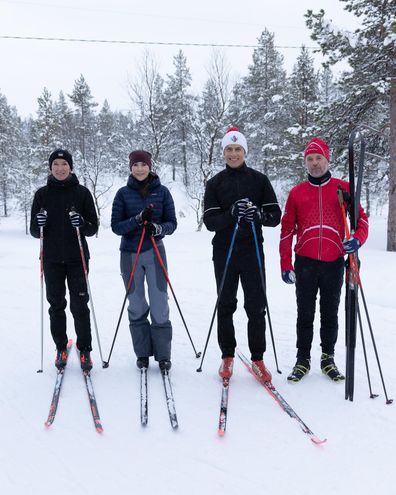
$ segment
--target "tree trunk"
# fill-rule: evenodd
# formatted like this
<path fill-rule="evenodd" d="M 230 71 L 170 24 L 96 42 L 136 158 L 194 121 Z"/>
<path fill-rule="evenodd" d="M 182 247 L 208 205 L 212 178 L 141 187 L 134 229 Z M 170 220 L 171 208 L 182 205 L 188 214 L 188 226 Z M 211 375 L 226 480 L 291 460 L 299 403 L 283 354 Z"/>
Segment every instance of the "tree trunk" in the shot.
<path fill-rule="evenodd" d="M 396 251 L 396 75 L 391 78 L 390 97 L 390 152 L 389 175 L 389 196 L 387 238 L 387 251 Z"/>

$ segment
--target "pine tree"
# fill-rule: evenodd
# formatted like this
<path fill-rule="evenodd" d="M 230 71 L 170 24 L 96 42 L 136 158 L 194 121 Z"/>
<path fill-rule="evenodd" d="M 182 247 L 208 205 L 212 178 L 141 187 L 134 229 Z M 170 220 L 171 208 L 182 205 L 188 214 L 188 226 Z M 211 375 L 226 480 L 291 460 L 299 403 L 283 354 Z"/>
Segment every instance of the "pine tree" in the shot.
<path fill-rule="evenodd" d="M 249 140 L 249 165 L 259 168 L 265 173 L 271 176 L 276 176 L 280 165 L 285 162 L 284 154 L 286 150 L 284 132 L 288 125 L 287 103 L 284 99 L 286 74 L 283 65 L 283 56 L 275 49 L 274 35 L 265 29 L 258 40 L 258 46 L 253 53 L 253 61 L 248 70 L 248 74 L 234 89 L 234 101 L 230 109 L 230 116 L 236 117 L 236 122 L 232 122 L 233 125 L 237 124 L 239 128 L 243 129 Z"/>
<path fill-rule="evenodd" d="M 93 110 L 98 104 L 95 102 L 90 89 L 82 74 L 79 79 L 75 82 L 73 90 L 69 97 L 75 106 L 76 108 L 75 116 L 76 118 L 75 131 L 78 137 L 77 140 L 78 145 L 77 149 L 81 158 L 82 164 L 82 176 L 84 184 L 87 185 L 89 161 L 91 157 L 88 154 L 88 142 L 92 137 L 92 132 L 94 121 L 94 114 Z"/>
<path fill-rule="evenodd" d="M 319 91 L 318 76 L 315 71 L 313 61 L 306 47 L 302 46 L 300 53 L 295 64 L 291 75 L 288 81 L 288 85 L 287 100 L 289 101 L 288 112 L 289 112 L 290 124 L 286 134 L 289 142 L 289 157 L 286 176 L 290 173 L 291 177 L 291 186 L 303 180 L 306 175 L 306 171 L 302 159 L 302 151 L 307 141 L 317 134 L 316 120 L 315 113 L 318 107 Z M 289 167 L 290 163 L 295 163 L 295 166 Z"/>
<path fill-rule="evenodd" d="M 7 217 L 9 214 L 9 204 L 11 196 L 18 187 L 17 180 L 17 175 L 15 171 L 17 163 L 17 152 L 19 148 L 19 141 L 21 122 L 16 110 L 14 107 L 9 106 L 6 97 L 0 93 L 0 199 L 3 215 Z"/>
<path fill-rule="evenodd" d="M 181 49 L 174 58 L 174 65 L 175 69 L 174 73 L 168 76 L 166 92 L 166 98 L 168 103 L 170 116 L 173 125 L 170 131 L 172 138 L 166 156 L 172 164 L 172 179 L 175 180 L 176 176 L 176 168 L 179 167 L 183 170 L 183 181 L 186 186 L 188 182 L 188 152 L 191 148 L 191 143 L 192 129 L 191 122 L 193 117 L 194 107 L 194 96 L 190 93 L 191 81 L 191 76 L 190 71 L 187 65 L 187 60 Z"/>

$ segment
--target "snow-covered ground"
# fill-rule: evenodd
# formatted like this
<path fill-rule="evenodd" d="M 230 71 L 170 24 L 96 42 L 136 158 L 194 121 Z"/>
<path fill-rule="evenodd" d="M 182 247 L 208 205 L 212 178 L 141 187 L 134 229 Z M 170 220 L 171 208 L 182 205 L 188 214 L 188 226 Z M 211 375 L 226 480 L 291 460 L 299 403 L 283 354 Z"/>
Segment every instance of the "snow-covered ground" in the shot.
<path fill-rule="evenodd" d="M 75 351 L 71 356 L 65 376 L 58 412 L 53 426 L 47 430 L 43 424 L 47 416 L 56 373 L 53 363 L 55 352 L 49 333 L 48 318 L 45 314 L 44 373 L 36 374 L 40 364 L 40 334 L 38 241 L 25 235 L 22 223 L 14 217 L 0 220 L 0 313 L 1 317 L 0 398 L 0 491 L 6 495 L 27 493 L 44 495 L 159 493 L 163 495 L 200 494 L 239 495 L 243 493 L 325 495 L 358 493 L 364 495 L 393 493 L 395 482 L 396 405 L 386 405 L 367 327 L 365 332 L 373 390 L 381 396 L 370 400 L 360 338 L 356 355 L 355 401 L 344 401 L 344 386 L 332 383 L 321 374 L 319 367 L 320 349 L 317 332 L 314 343 L 311 374 L 298 385 L 287 384 L 286 377 L 295 359 L 295 290 L 280 280 L 278 253 L 279 228 L 264 230 L 269 302 L 281 375 L 276 373 L 270 339 L 265 359 L 274 376 L 274 384 L 316 434 L 329 440 L 322 446 L 316 447 L 237 361 L 230 391 L 228 424 L 225 438 L 218 437 L 217 430 L 221 388 L 217 373 L 220 357 L 214 328 L 201 374 L 196 373 L 199 362 L 195 357 L 175 304 L 171 298 L 171 317 L 174 327 L 172 380 L 180 428 L 172 432 L 167 414 L 161 378 L 156 365 L 151 366 L 149 376 L 149 423 L 145 429 L 140 426 L 139 397 L 139 374 L 136 368 L 125 312 L 109 368 L 102 369 L 95 339 L 93 380 L 104 430 L 101 436 L 94 429 L 83 380 Z M 185 213 L 176 232 L 165 240 L 171 281 L 198 351 L 203 349 L 216 298 L 211 255 L 211 233 L 195 231 L 194 219 L 181 195 L 175 193 L 177 210 Z M 362 266 L 361 273 L 389 397 L 395 394 L 392 378 L 396 349 L 396 301 L 395 296 L 396 254 L 386 252 L 386 218 L 371 218 L 370 239 L 361 251 Z M 104 357 L 108 356 L 124 294 L 119 271 L 119 238 L 111 232 L 106 216 L 99 237 L 89 239 L 92 260 L 90 281 Z M 246 318 L 240 302 L 235 318 L 239 346 L 247 353 Z M 343 302 L 340 311 L 340 335 L 336 362 L 345 369 Z M 70 323 L 69 337 L 75 337 Z"/>

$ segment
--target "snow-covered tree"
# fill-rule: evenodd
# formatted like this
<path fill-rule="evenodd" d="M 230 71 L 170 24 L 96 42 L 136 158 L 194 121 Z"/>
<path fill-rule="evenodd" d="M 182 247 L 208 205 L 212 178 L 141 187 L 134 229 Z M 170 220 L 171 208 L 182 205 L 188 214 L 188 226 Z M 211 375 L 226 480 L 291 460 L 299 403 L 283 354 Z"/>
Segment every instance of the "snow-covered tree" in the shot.
<path fill-rule="evenodd" d="M 160 74 L 154 56 L 148 52 L 145 52 L 139 67 L 135 70 L 136 75 L 129 85 L 130 96 L 137 112 L 136 124 L 138 140 L 136 146 L 152 153 L 153 159 L 158 167 L 161 154 L 169 144 L 170 131 L 173 125 L 172 117 L 169 111 L 169 105 L 166 99 L 164 89 L 164 80 Z"/>
<path fill-rule="evenodd" d="M 193 147 L 196 161 L 189 171 L 187 190 L 188 194 L 194 201 L 193 207 L 197 216 L 198 230 L 202 229 L 204 205 L 203 200 L 207 180 L 216 172 L 216 166 L 221 166 L 222 162 L 219 152 L 219 143 L 226 130 L 227 124 L 227 112 L 230 100 L 230 93 L 229 82 L 230 72 L 226 61 L 222 52 L 213 52 L 208 72 L 209 76 L 199 100 L 197 113 L 193 123 Z"/>
<path fill-rule="evenodd" d="M 187 60 L 181 49 L 174 58 L 174 65 L 175 69 L 174 73 L 168 76 L 166 91 L 166 97 L 169 109 L 170 118 L 173 124 L 170 130 L 172 137 L 170 141 L 170 145 L 165 154 L 166 160 L 172 164 L 172 179 L 176 180 L 176 168 L 181 168 L 183 171 L 183 181 L 187 186 L 188 180 L 188 155 L 191 148 L 191 143 L 192 129 L 191 122 L 193 118 L 194 106 L 194 96 L 190 93 L 191 81 L 191 76 L 190 71 L 187 65 Z"/>
<path fill-rule="evenodd" d="M 89 147 L 88 142 L 92 137 L 92 131 L 94 127 L 94 123 L 95 117 L 93 109 L 98 105 L 94 100 L 89 87 L 83 75 L 81 75 L 79 79 L 75 81 L 73 90 L 69 97 L 75 106 L 75 132 L 77 136 L 77 147 L 73 151 L 78 151 L 81 162 L 82 178 L 85 186 L 87 184 L 89 161 L 91 157 L 88 154 Z"/>

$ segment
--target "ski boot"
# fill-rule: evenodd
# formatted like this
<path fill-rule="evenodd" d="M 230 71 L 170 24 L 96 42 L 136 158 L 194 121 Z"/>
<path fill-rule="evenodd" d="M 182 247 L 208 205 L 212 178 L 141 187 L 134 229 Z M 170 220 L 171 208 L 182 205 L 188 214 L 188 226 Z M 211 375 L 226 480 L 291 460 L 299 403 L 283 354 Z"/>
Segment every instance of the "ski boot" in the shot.
<path fill-rule="evenodd" d="M 92 361 L 90 355 L 90 351 L 80 351 L 80 361 L 81 369 L 86 372 L 91 370 L 92 368 Z"/>
<path fill-rule="evenodd" d="M 168 371 L 171 369 L 171 365 L 172 365 L 170 360 L 162 360 L 160 361 L 159 362 L 159 367 L 161 372 L 164 373 L 167 371 Z"/>
<path fill-rule="evenodd" d="M 264 382 L 271 382 L 272 378 L 272 376 L 268 369 L 266 367 L 263 361 L 264 360 L 254 360 L 256 361 L 252 361 L 252 368 L 253 372 L 257 375 L 260 380 Z"/>
<path fill-rule="evenodd" d="M 321 369 L 324 374 L 328 376 L 331 380 L 335 382 L 339 382 L 345 380 L 345 376 L 340 372 L 335 364 L 334 359 L 334 354 L 330 354 L 322 353 L 321 358 Z"/>
<path fill-rule="evenodd" d="M 230 379 L 232 375 L 233 371 L 234 357 L 226 357 L 222 359 L 222 362 L 218 372 L 220 377 L 223 379 Z"/>
<path fill-rule="evenodd" d="M 55 365 L 58 370 L 64 369 L 67 363 L 67 359 L 68 357 L 66 348 L 61 350 L 57 350 L 55 362 Z"/>
<path fill-rule="evenodd" d="M 298 382 L 309 373 L 310 367 L 310 359 L 304 359 L 298 358 L 294 367 L 293 368 L 292 372 L 288 375 L 287 380 L 290 382 L 296 383 Z"/>
<path fill-rule="evenodd" d="M 147 357 L 139 357 L 136 362 L 137 367 L 140 369 L 144 368 L 148 368 L 149 364 L 149 358 Z"/>

